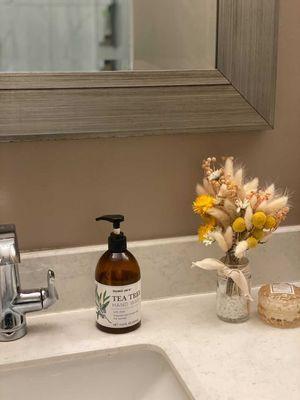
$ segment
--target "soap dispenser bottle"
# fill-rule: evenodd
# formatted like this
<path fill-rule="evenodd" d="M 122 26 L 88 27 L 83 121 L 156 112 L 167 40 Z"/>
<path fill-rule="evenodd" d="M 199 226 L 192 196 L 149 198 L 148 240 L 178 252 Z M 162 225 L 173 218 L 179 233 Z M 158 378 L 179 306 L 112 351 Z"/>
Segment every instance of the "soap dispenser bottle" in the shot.
<path fill-rule="evenodd" d="M 135 258 L 127 249 L 127 244 L 126 237 L 120 229 L 120 223 L 124 221 L 124 215 L 106 215 L 96 218 L 96 221 L 107 221 L 113 223 L 113 230 L 108 238 L 108 249 L 101 257 L 98 262 L 95 273 L 96 288 L 95 292 L 96 314 L 96 326 L 104 332 L 117 334 L 130 332 L 138 328 L 141 324 L 141 278 L 139 266 Z"/>

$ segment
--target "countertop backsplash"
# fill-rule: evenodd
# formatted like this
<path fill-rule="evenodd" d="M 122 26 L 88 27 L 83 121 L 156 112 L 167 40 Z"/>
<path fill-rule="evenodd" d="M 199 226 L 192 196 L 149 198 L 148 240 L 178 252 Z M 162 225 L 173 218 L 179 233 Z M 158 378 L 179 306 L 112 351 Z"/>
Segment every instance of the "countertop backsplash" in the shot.
<path fill-rule="evenodd" d="M 142 277 L 142 300 L 147 300 L 215 291 L 216 285 L 216 273 L 191 268 L 191 262 L 206 257 L 222 257 L 215 248 L 206 248 L 199 244 L 196 236 L 129 242 L 128 249 L 132 250 L 140 265 Z M 100 255 L 106 250 L 106 245 L 40 251 L 21 254 L 20 274 L 24 289 L 35 286 L 39 287 L 44 281 L 45 272 L 51 267 L 55 270 L 57 287 L 60 299 L 48 312 L 53 312 L 88 308 L 94 306 L 94 274 L 96 265 Z M 283 227 L 274 235 L 266 247 L 262 246 L 254 252 L 249 255 L 254 287 L 269 282 L 300 281 L 300 226 Z"/>

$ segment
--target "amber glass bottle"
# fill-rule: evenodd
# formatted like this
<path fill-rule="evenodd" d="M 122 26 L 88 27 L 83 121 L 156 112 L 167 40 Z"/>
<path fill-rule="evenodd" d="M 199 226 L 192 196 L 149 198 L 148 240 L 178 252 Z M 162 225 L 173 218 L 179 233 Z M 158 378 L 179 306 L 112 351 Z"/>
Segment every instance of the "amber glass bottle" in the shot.
<path fill-rule="evenodd" d="M 95 274 L 96 288 L 95 292 L 96 312 L 96 326 L 104 332 L 117 334 L 130 332 L 138 328 L 141 324 L 141 278 L 139 265 L 133 255 L 127 249 L 127 244 L 126 237 L 120 230 L 120 224 L 125 218 L 121 215 L 106 215 L 96 219 L 97 221 L 102 220 L 108 221 L 113 223 L 113 230 L 108 239 L 108 249 L 99 260 L 96 269 Z"/>

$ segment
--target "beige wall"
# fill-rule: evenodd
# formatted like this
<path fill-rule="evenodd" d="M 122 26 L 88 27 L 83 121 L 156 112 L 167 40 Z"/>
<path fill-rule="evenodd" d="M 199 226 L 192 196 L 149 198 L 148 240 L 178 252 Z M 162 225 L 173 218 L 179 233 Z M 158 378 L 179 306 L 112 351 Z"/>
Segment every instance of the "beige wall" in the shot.
<path fill-rule="evenodd" d="M 124 228 L 130 240 L 194 234 L 197 226 L 197 217 L 192 214 L 191 205 L 194 195 L 194 186 L 201 174 L 200 168 L 201 160 L 208 155 L 235 155 L 248 166 L 249 176 L 259 175 L 269 182 L 274 179 L 277 185 L 289 188 L 293 195 L 294 206 L 287 223 L 300 225 L 300 182 L 299 178 L 300 156 L 300 54 L 299 49 L 300 27 L 300 4 L 298 0 L 281 1 L 276 130 L 260 133 L 159 136 L 130 138 L 5 144 L 0 145 L 1 174 L 0 179 L 0 197 L 1 223 L 16 222 L 18 230 L 20 243 L 23 249 L 48 248 L 103 243 L 109 230 L 105 223 L 95 223 L 92 218 L 103 213 L 118 212 L 126 214 L 127 220 Z"/>

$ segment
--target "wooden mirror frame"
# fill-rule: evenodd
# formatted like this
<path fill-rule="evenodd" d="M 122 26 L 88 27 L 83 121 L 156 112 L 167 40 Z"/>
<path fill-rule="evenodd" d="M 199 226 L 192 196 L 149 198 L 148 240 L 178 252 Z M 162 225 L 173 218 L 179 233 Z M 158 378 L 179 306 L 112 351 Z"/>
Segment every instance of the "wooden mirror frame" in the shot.
<path fill-rule="evenodd" d="M 277 58 L 278 0 L 218 0 L 217 70 L 134 71 L 86 73 L 0 73 L 0 141 L 9 141 L 100 137 L 107 136 L 130 136 L 150 134 L 164 134 L 254 130 L 272 129 L 274 122 L 275 94 Z"/>

